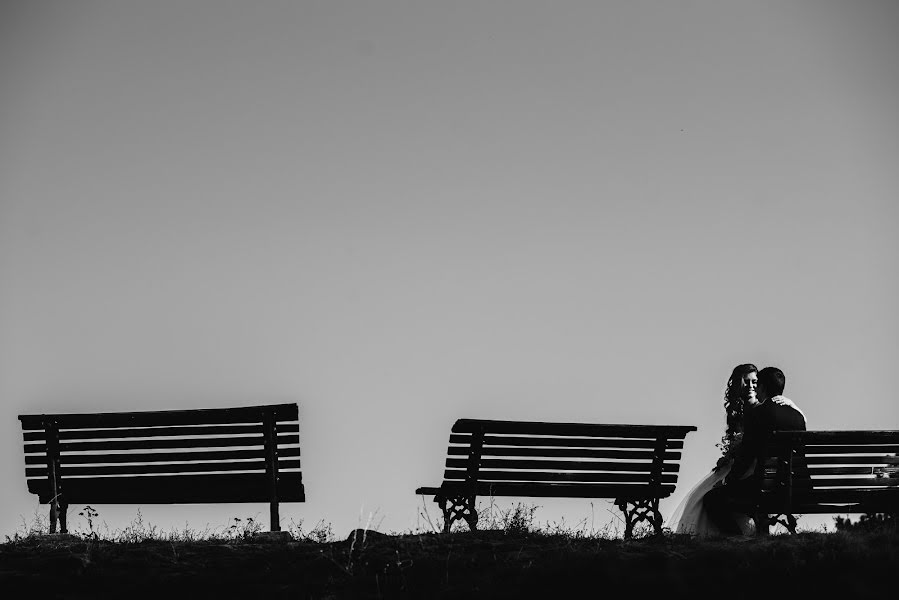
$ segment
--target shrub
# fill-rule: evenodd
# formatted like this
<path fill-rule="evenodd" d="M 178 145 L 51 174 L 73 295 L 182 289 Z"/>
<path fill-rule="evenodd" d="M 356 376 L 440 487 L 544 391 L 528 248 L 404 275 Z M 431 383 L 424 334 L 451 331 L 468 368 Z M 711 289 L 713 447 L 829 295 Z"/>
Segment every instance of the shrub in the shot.
<path fill-rule="evenodd" d="M 881 531 L 890 530 L 895 531 L 899 522 L 896 513 L 865 513 L 860 516 L 858 521 L 854 522 L 848 517 L 835 516 L 834 520 L 835 526 L 838 531 Z"/>

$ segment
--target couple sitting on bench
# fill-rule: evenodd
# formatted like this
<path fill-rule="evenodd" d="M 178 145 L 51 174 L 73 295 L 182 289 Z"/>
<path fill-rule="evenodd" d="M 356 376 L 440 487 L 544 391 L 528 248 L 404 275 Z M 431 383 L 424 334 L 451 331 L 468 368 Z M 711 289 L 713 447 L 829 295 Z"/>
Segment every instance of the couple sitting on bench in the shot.
<path fill-rule="evenodd" d="M 677 533 L 689 533 L 702 536 L 719 535 L 749 535 L 764 524 L 758 523 L 757 511 L 762 481 L 765 453 L 775 431 L 806 431 L 805 416 L 793 402 L 782 395 L 785 385 L 785 374 L 777 367 L 767 367 L 759 371 L 753 364 L 741 364 L 734 369 L 726 385 L 724 403 L 727 416 L 727 429 L 720 445 L 724 453 L 712 471 L 691 490 L 673 513 L 670 523 L 671 530 Z"/>

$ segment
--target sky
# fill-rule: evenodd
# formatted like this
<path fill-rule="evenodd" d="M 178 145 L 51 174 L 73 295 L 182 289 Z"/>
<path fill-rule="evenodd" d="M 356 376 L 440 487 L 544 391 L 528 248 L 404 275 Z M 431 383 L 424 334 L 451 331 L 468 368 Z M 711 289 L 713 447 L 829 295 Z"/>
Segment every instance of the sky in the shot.
<path fill-rule="evenodd" d="M 281 505 L 283 521 L 329 522 L 338 538 L 360 525 L 398 533 L 421 525 L 425 507 L 436 520 L 436 504 L 413 494 L 416 487 L 440 484 L 450 426 L 458 418 L 689 425 L 677 490 L 660 505 L 665 515 L 715 463 L 724 426 L 723 387 L 733 367 L 744 361 L 785 370 L 788 395 L 806 412 L 809 429 L 899 429 L 893 374 L 899 359 L 899 242 L 895 233 L 899 212 L 899 4 L 889 1 L 489 2 L 372 1 L 229 2 L 7 1 L 0 3 L 0 488 L 0 534 L 10 534 L 46 510 L 26 488 L 19 414 L 155 410 L 299 403 L 306 503 Z M 267 505 L 99 506 L 100 519 L 119 529 L 137 514 L 160 527 L 224 527 L 235 517 L 267 519 Z M 616 523 L 611 500 L 512 499 L 498 502 L 537 504 L 537 522 Z"/>

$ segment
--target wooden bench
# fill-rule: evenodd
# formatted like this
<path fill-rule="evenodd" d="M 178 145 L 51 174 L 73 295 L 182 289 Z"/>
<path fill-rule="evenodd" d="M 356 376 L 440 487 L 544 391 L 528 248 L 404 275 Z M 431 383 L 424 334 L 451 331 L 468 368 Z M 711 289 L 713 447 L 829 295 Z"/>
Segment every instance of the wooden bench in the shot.
<path fill-rule="evenodd" d="M 66 533 L 66 510 L 71 503 L 149 504 L 269 502 L 270 506 L 271 531 L 279 531 L 278 502 L 304 502 L 305 496 L 300 469 L 298 410 L 296 403 L 238 408 L 85 414 L 19 415 L 23 431 L 27 486 L 30 493 L 38 494 L 39 502 L 50 504 L 50 532 L 55 533 L 58 518 L 62 533 Z"/>
<path fill-rule="evenodd" d="M 697 428 L 692 426 L 667 426 L 530 422 L 460 419 L 452 427 L 445 466 L 444 480 L 440 487 L 420 487 L 416 494 L 434 495 L 444 515 L 444 532 L 448 532 L 455 521 L 464 519 L 472 531 L 477 529 L 478 515 L 475 506 L 476 496 L 560 497 L 573 498 L 612 498 L 625 515 L 625 538 L 631 538 L 635 523 L 648 520 L 660 534 L 663 520 L 659 508 L 659 500 L 670 495 L 675 489 L 684 437 Z"/>
<path fill-rule="evenodd" d="M 796 514 L 899 513 L 899 431 L 787 431 L 775 432 L 765 451 L 765 460 L 759 461 L 756 471 L 761 483 L 760 495 L 756 505 L 757 534 L 768 535 L 770 525 L 781 523 L 791 532 L 796 533 Z"/>

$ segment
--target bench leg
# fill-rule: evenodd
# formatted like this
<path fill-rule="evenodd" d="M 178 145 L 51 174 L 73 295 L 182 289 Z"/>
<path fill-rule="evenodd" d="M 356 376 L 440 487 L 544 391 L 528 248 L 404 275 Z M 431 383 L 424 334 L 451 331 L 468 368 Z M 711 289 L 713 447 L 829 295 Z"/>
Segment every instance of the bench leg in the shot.
<path fill-rule="evenodd" d="M 60 503 L 59 508 L 59 515 L 60 531 L 63 535 L 68 533 L 67 526 L 67 517 L 68 503 Z"/>
<path fill-rule="evenodd" d="M 659 510 L 659 498 L 653 498 L 649 499 L 628 500 L 616 499 L 615 504 L 624 513 L 625 519 L 625 526 L 624 539 L 632 539 L 634 526 L 638 523 L 643 521 L 647 521 L 651 523 L 653 527 L 655 535 L 660 535 L 662 531 L 663 518 Z"/>
<path fill-rule="evenodd" d="M 281 531 L 280 525 L 279 508 L 279 504 L 276 500 L 270 503 L 270 531 L 275 532 Z"/>
<path fill-rule="evenodd" d="M 796 534 L 797 520 L 793 514 L 786 513 L 784 514 L 778 514 L 770 516 L 768 521 L 770 525 L 779 524 L 783 525 L 791 534 Z"/>
<path fill-rule="evenodd" d="M 768 512 L 760 511 L 754 515 L 754 519 L 756 528 L 756 537 L 764 537 L 770 534 L 769 526 L 773 522 L 767 513 Z"/>
<path fill-rule="evenodd" d="M 796 534 L 797 521 L 794 515 L 788 513 L 786 516 L 787 523 L 787 527 L 791 534 Z"/>
<path fill-rule="evenodd" d="M 791 534 L 795 534 L 798 522 L 795 516 L 789 513 L 779 514 L 774 514 L 770 515 L 765 512 L 760 512 L 755 515 L 756 529 L 756 535 L 760 537 L 770 535 L 770 526 L 779 524 L 785 527 Z"/>
<path fill-rule="evenodd" d="M 57 523 L 59 524 L 60 532 L 64 534 L 67 533 L 67 513 L 68 505 L 62 502 L 58 502 L 54 497 L 49 504 L 50 534 L 55 534 L 57 531 Z"/>
<path fill-rule="evenodd" d="M 475 508 L 475 496 L 455 497 L 448 497 L 437 495 L 434 500 L 441 506 L 444 518 L 444 524 L 443 533 L 449 533 L 452 525 L 455 521 L 463 519 L 466 521 L 471 531 L 477 531 L 478 514 Z"/>

